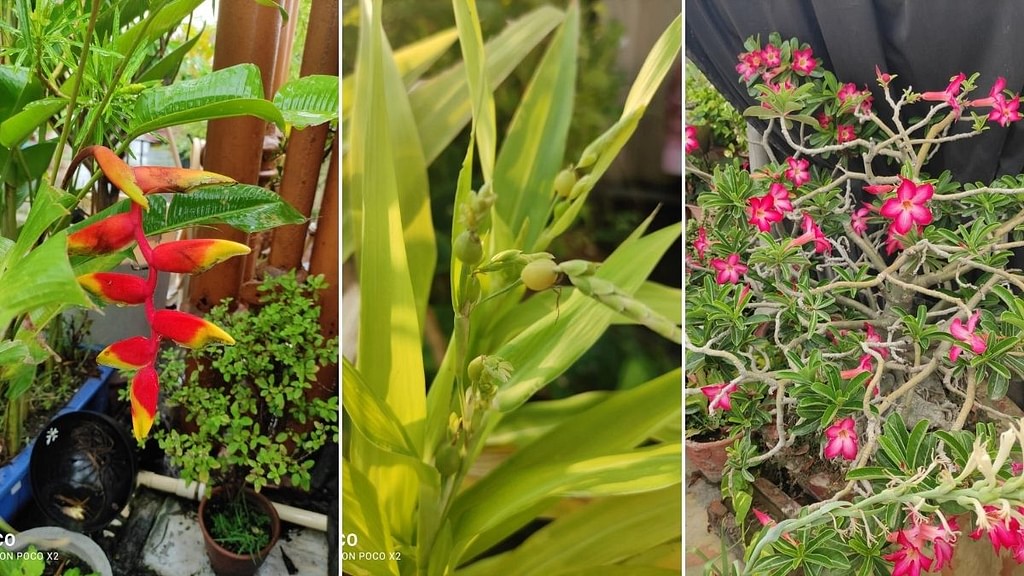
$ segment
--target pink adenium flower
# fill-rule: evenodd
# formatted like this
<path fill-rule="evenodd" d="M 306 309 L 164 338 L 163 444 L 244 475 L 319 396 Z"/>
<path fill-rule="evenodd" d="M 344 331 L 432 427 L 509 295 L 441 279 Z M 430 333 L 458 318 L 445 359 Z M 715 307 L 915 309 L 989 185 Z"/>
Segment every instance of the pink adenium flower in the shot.
<path fill-rule="evenodd" d="M 740 62 L 736 65 L 735 70 L 741 77 L 744 82 L 748 82 L 758 74 L 759 72 L 757 68 L 751 66 L 746 60 L 742 59 L 743 54 L 741 56 Z"/>
<path fill-rule="evenodd" d="M 864 206 L 854 212 L 851 216 L 851 226 L 855 233 L 859 235 L 863 235 L 867 231 L 868 227 L 867 218 L 871 211 L 870 207 Z"/>
<path fill-rule="evenodd" d="M 895 189 L 895 185 L 866 185 L 862 187 L 864 191 L 870 194 L 876 195 L 883 194 L 887 193 Z"/>
<path fill-rule="evenodd" d="M 881 206 L 880 215 L 893 220 L 891 229 L 895 234 L 904 235 L 909 232 L 913 225 L 925 226 L 932 222 L 933 216 L 929 208 L 925 204 L 933 197 L 934 189 L 930 183 L 917 184 L 906 178 L 901 178 L 901 183 L 896 192 L 896 197 L 888 200 Z"/>
<path fill-rule="evenodd" d="M 749 217 L 748 222 L 755 225 L 760 231 L 765 232 L 770 230 L 772 223 L 778 222 L 782 220 L 782 213 L 776 207 L 772 194 L 768 194 L 760 197 L 751 197 L 748 201 L 747 213 Z"/>
<path fill-rule="evenodd" d="M 779 66 L 781 63 L 781 52 L 780 48 L 771 44 L 767 44 L 761 51 L 761 56 L 764 66 L 768 68 L 773 68 Z"/>
<path fill-rule="evenodd" d="M 710 243 L 707 237 L 706 230 L 704 227 L 699 227 L 698 230 L 697 237 L 693 243 L 693 247 L 697 252 L 698 260 L 703 262 L 704 258 L 705 252 L 710 246 Z"/>
<path fill-rule="evenodd" d="M 875 67 L 876 75 L 876 79 L 881 86 L 884 87 L 888 85 L 895 76 L 891 75 L 887 73 L 882 73 L 877 64 Z"/>
<path fill-rule="evenodd" d="M 856 134 L 853 126 L 849 124 L 842 124 L 837 126 L 837 143 L 841 144 L 852 141 L 856 139 Z"/>
<path fill-rule="evenodd" d="M 875 330 L 872 324 L 865 321 L 864 326 L 866 334 L 865 341 L 873 343 L 880 343 L 882 340 L 879 334 Z M 877 351 L 881 357 L 888 360 L 890 353 L 887 347 L 870 347 L 874 350 Z"/>
<path fill-rule="evenodd" d="M 807 48 L 802 50 L 794 50 L 792 54 L 792 62 L 791 66 L 794 71 L 803 75 L 809 75 L 814 71 L 817 65 L 816 59 L 813 56 L 813 52 L 811 48 Z"/>
<path fill-rule="evenodd" d="M 926 92 L 921 94 L 922 100 L 944 102 L 950 106 L 958 117 L 962 108 L 957 100 L 957 96 L 961 89 L 961 85 L 966 78 L 965 73 L 961 73 L 956 76 L 952 77 L 945 90 L 941 92 Z"/>
<path fill-rule="evenodd" d="M 1021 541 L 1021 527 L 1017 520 L 1005 513 L 998 506 L 984 505 L 986 516 L 976 518 L 977 525 L 976 529 L 968 535 L 975 540 L 981 539 L 983 532 L 987 534 L 996 554 L 1003 548 L 1013 549 L 1023 547 Z"/>
<path fill-rule="evenodd" d="M 809 162 L 805 159 L 801 158 L 799 159 L 791 157 L 786 160 L 789 166 L 785 171 L 785 177 L 792 182 L 796 188 L 810 181 Z"/>
<path fill-rule="evenodd" d="M 951 560 L 953 552 L 953 545 L 956 541 L 959 529 L 954 518 L 943 523 L 932 524 L 925 518 L 915 513 L 911 527 L 887 534 L 887 540 L 898 545 L 900 549 L 891 554 L 882 557 L 895 563 L 893 574 L 919 574 L 922 569 L 939 573 Z M 924 553 L 928 546 L 932 548 L 933 558 L 926 556 Z"/>
<path fill-rule="evenodd" d="M 897 251 L 903 250 L 905 247 L 901 240 L 894 234 L 892 229 L 890 227 L 885 244 L 886 254 L 891 255 Z"/>
<path fill-rule="evenodd" d="M 1011 463 L 1011 473 L 1018 476 L 1024 473 L 1024 462 L 1019 461 L 1015 461 Z"/>
<path fill-rule="evenodd" d="M 841 86 L 837 93 L 837 98 L 840 103 L 843 103 L 851 97 L 856 96 L 859 91 L 854 83 L 846 83 Z"/>
<path fill-rule="evenodd" d="M 736 71 L 740 74 L 746 83 L 756 76 L 763 70 L 764 64 L 764 60 L 761 49 L 750 52 L 742 53 L 738 56 L 739 62 L 736 67 Z"/>
<path fill-rule="evenodd" d="M 1000 94 L 996 96 L 992 109 L 989 113 L 988 120 L 995 122 L 1004 127 L 1008 126 L 1012 122 L 1018 121 L 1022 118 L 1019 111 L 1020 103 L 1020 95 L 1014 96 L 1011 100 L 1007 101 L 1004 95 Z"/>
<path fill-rule="evenodd" d="M 832 118 L 824 112 L 821 112 L 814 117 L 818 120 L 819 125 L 822 130 L 828 130 L 831 124 Z"/>
<path fill-rule="evenodd" d="M 922 570 L 929 571 L 932 566 L 932 559 L 922 553 L 921 549 L 913 545 L 906 536 L 904 531 L 898 531 L 896 542 L 900 547 L 897 551 L 883 556 L 884 559 L 894 563 L 892 576 L 920 576 Z"/>
<path fill-rule="evenodd" d="M 796 245 L 801 245 L 809 240 L 800 241 L 806 236 L 810 234 L 810 238 L 814 240 L 815 244 L 815 252 L 820 253 L 831 253 L 832 246 L 828 239 L 823 233 L 810 214 L 804 212 L 801 227 L 806 233 L 795 241 Z"/>
<path fill-rule="evenodd" d="M 965 327 L 960 318 L 956 318 L 951 322 L 949 330 L 954 337 L 970 346 L 972 351 L 976 354 L 981 354 L 985 352 L 987 348 L 987 335 L 974 334 L 980 315 L 980 310 L 974 312 L 968 320 Z M 962 351 L 960 346 L 955 345 L 950 349 L 949 356 L 950 361 L 955 362 Z"/>
<path fill-rule="evenodd" d="M 873 357 L 869 354 L 863 354 L 860 358 L 857 366 L 851 369 L 845 370 L 840 373 L 841 378 L 846 379 L 851 379 L 864 372 L 869 372 L 873 371 Z"/>
<path fill-rule="evenodd" d="M 728 283 L 734 284 L 739 283 L 739 277 L 747 272 L 748 267 L 739 262 L 739 256 L 736 252 L 730 255 L 725 259 L 711 259 L 711 266 L 717 271 L 716 278 L 716 282 L 721 285 Z"/>
<path fill-rule="evenodd" d="M 779 183 L 772 183 L 769 188 L 769 196 L 771 196 L 773 200 L 775 209 L 783 214 L 787 213 L 793 210 L 793 206 L 790 199 L 790 192 L 785 186 Z"/>
<path fill-rule="evenodd" d="M 761 525 L 765 527 L 771 527 L 777 524 L 768 514 L 756 508 L 752 508 L 753 513 Z M 783 533 L 782 537 L 797 547 L 798 543 L 789 533 Z"/>
<path fill-rule="evenodd" d="M 858 451 L 858 440 L 855 428 L 855 423 L 852 417 L 846 417 L 837 421 L 825 430 L 825 434 L 828 439 L 824 451 L 825 458 L 833 459 L 840 455 L 843 459 L 851 461 L 855 459 Z"/>
<path fill-rule="evenodd" d="M 686 154 L 690 154 L 700 149 L 700 145 L 697 136 L 697 129 L 693 126 L 685 126 L 685 147 L 684 149 Z"/>
<path fill-rule="evenodd" d="M 710 415 L 719 409 L 726 410 L 731 410 L 731 400 L 730 395 L 737 390 L 737 383 L 720 384 L 702 387 L 700 390 L 709 400 L 708 410 Z"/>

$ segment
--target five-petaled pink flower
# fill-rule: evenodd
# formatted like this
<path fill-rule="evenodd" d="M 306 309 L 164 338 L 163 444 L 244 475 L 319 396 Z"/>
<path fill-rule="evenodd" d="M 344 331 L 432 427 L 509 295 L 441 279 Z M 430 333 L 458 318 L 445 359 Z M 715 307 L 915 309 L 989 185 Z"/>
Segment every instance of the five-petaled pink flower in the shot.
<path fill-rule="evenodd" d="M 840 372 L 841 379 L 851 379 L 861 373 L 866 372 L 871 372 L 873 369 L 873 357 L 869 354 L 865 353 L 860 357 L 858 365 L 856 367 Z"/>
<path fill-rule="evenodd" d="M 999 507 L 986 504 L 983 508 L 985 512 L 985 517 L 980 517 L 976 519 L 977 526 L 975 530 L 968 535 L 975 540 L 982 538 L 983 532 L 987 533 L 994 550 L 998 554 L 1001 548 L 1014 549 L 1024 547 L 1024 543 L 1021 542 L 1021 527 L 1018 521 Z"/>
<path fill-rule="evenodd" d="M 831 253 L 832 246 L 828 239 L 823 233 L 820 228 L 815 222 L 811 215 L 805 212 L 803 215 L 801 226 L 806 233 L 795 241 L 795 245 L 800 245 L 810 240 L 805 240 L 801 241 L 804 237 L 810 235 L 810 238 L 814 240 L 815 244 L 815 252 L 820 253 Z"/>
<path fill-rule="evenodd" d="M 791 157 L 786 159 L 789 167 L 785 172 L 785 177 L 791 181 L 796 188 L 810 181 L 809 162 L 805 159 L 801 158 L 799 159 Z"/>
<path fill-rule="evenodd" d="M 837 98 L 840 103 L 844 103 L 848 99 L 853 96 L 857 95 L 859 91 L 854 83 L 846 83 L 841 86 L 837 93 Z"/>
<path fill-rule="evenodd" d="M 881 343 L 882 339 L 871 324 L 865 321 L 864 326 L 866 334 L 865 341 L 871 343 Z M 887 347 L 876 347 L 872 346 L 871 349 L 876 350 L 883 359 L 888 359 L 890 354 Z"/>
<path fill-rule="evenodd" d="M 856 139 L 856 134 L 853 125 L 847 124 L 842 124 L 837 126 L 837 143 L 841 144 L 852 141 Z"/>
<path fill-rule="evenodd" d="M 867 231 L 868 227 L 867 218 L 871 211 L 870 207 L 864 206 L 853 212 L 851 216 L 851 227 L 856 234 L 862 235 Z"/>
<path fill-rule="evenodd" d="M 716 282 L 721 285 L 728 283 L 735 284 L 739 282 L 739 277 L 747 272 L 748 268 L 747 266 L 739 262 L 739 254 L 733 252 L 725 259 L 711 259 L 711 266 L 717 271 L 716 278 Z"/>
<path fill-rule="evenodd" d="M 802 50 L 794 50 L 792 54 L 792 62 L 791 66 L 794 71 L 803 75 L 811 74 L 815 70 L 817 63 L 813 56 L 813 52 L 811 48 L 807 48 Z"/>
<path fill-rule="evenodd" d="M 988 120 L 995 122 L 1006 128 L 1010 123 L 1021 120 L 1021 115 L 1019 111 L 1020 103 L 1020 95 L 1014 96 L 1011 100 L 1007 101 L 1004 95 L 999 94 L 995 99 L 992 109 L 989 113 Z"/>
<path fill-rule="evenodd" d="M 781 221 L 783 216 L 776 206 L 772 194 L 768 194 L 760 197 L 751 197 L 748 201 L 747 213 L 749 217 L 748 222 L 755 225 L 760 231 L 765 232 L 770 230 L 772 223 Z"/>
<path fill-rule="evenodd" d="M 761 51 L 761 56 L 764 66 L 770 68 L 778 66 L 781 64 L 781 52 L 780 48 L 771 44 L 767 44 Z"/>
<path fill-rule="evenodd" d="M 821 112 L 814 117 L 818 120 L 819 125 L 822 130 L 826 130 L 830 127 L 832 119 L 830 116 L 823 112 Z"/>
<path fill-rule="evenodd" d="M 726 410 L 731 410 L 731 402 L 730 395 L 737 390 L 737 383 L 723 383 L 715 385 L 705 386 L 700 389 L 703 394 L 708 398 L 709 402 L 708 408 L 709 414 L 714 413 L 717 409 Z"/>
<path fill-rule="evenodd" d="M 698 260 L 703 261 L 704 259 L 705 251 L 710 247 L 710 243 L 707 237 L 705 227 L 698 227 L 697 237 L 693 243 L 693 247 L 697 252 Z"/>
<path fill-rule="evenodd" d="M 980 315 L 980 310 L 974 312 L 968 320 L 965 327 L 960 318 L 953 319 L 949 329 L 951 334 L 957 339 L 969 345 L 975 354 L 983 354 L 987 348 L 987 335 L 974 334 Z M 955 363 L 962 350 L 960 346 L 954 345 L 949 352 L 949 359 Z"/>
<path fill-rule="evenodd" d="M 773 200 L 775 209 L 783 214 L 787 213 L 793 210 L 793 207 L 790 198 L 790 192 L 785 186 L 779 183 L 772 183 L 769 188 L 769 196 L 771 196 Z"/>
<path fill-rule="evenodd" d="M 961 107 L 957 100 L 957 96 L 960 91 L 961 85 L 966 78 L 965 73 L 961 73 L 956 76 L 952 77 L 945 90 L 941 92 L 927 92 L 920 94 L 923 100 L 944 102 L 950 106 L 957 116 L 959 116 Z"/>
<path fill-rule="evenodd" d="M 858 451 L 858 440 L 855 428 L 855 423 L 853 417 L 846 417 L 837 421 L 825 430 L 825 434 L 828 439 L 824 451 L 825 458 L 832 459 L 840 455 L 843 459 L 851 461 L 855 459 Z"/>
<path fill-rule="evenodd" d="M 933 197 L 934 189 L 930 183 L 925 183 L 918 185 L 906 178 L 901 178 L 901 183 L 896 192 L 896 197 L 888 200 L 881 206 L 880 215 L 893 220 L 891 230 L 895 233 L 901 235 L 907 234 L 913 225 L 924 226 L 932 222 L 933 216 L 929 208 L 925 204 Z"/>
<path fill-rule="evenodd" d="M 922 570 L 926 571 L 930 570 L 932 563 L 932 559 L 924 555 L 920 549 L 916 547 L 908 540 L 903 530 L 898 533 L 896 542 L 900 547 L 897 551 L 883 556 L 884 559 L 894 563 L 892 576 L 919 576 Z"/>
<path fill-rule="evenodd" d="M 887 560 L 895 563 L 892 574 L 909 575 L 919 575 L 921 570 L 940 572 L 951 560 L 953 552 L 953 545 L 956 541 L 959 529 L 954 517 L 941 524 L 932 524 L 916 513 L 912 513 L 913 517 L 911 527 L 889 533 L 885 539 L 901 547 L 896 551 L 882 557 Z M 934 559 L 924 554 L 930 544 Z"/>
<path fill-rule="evenodd" d="M 685 145 L 684 149 L 686 154 L 690 154 L 700 149 L 700 145 L 697 136 L 697 129 L 693 126 L 685 126 Z"/>

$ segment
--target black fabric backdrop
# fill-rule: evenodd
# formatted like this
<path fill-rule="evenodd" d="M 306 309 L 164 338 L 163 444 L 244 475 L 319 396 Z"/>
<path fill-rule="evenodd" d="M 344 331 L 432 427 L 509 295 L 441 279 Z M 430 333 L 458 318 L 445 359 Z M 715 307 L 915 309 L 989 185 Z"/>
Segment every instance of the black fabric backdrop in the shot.
<path fill-rule="evenodd" d="M 748 95 L 734 68 L 746 37 L 760 33 L 763 46 L 770 32 L 778 31 L 784 40 L 794 36 L 810 44 L 826 69 L 833 71 L 841 82 L 853 82 L 862 89 L 865 85 L 874 92 L 874 107 L 883 118 L 892 116 L 875 79 L 875 64 L 884 72 L 899 75 L 892 83 L 894 99 L 909 85 L 919 92 L 943 90 L 954 74 L 980 72 L 973 98 L 984 98 L 998 75 L 1007 78 L 1007 88 L 1017 93 L 1024 89 L 1024 0 L 988 0 L 977 2 L 947 0 L 686 0 L 685 7 L 685 52 L 724 96 L 740 110 L 757 103 Z M 981 136 L 944 145 L 925 170 L 934 177 L 944 169 L 950 169 L 959 182 L 989 181 L 1006 174 L 1017 174 L 1024 171 L 1024 128 L 1021 121 L 1006 128 L 990 123 L 991 128 Z M 971 123 L 963 121 L 954 131 L 968 131 Z M 781 139 L 772 146 L 786 153 Z"/>

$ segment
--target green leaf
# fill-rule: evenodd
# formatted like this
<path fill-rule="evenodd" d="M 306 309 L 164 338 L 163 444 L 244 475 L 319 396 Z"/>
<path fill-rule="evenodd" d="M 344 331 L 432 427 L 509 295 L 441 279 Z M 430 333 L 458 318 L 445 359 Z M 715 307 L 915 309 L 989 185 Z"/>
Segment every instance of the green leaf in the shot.
<path fill-rule="evenodd" d="M 144 83 L 154 81 L 160 81 L 164 83 L 169 83 L 173 81 L 179 70 L 182 62 L 187 53 L 198 43 L 205 31 L 205 26 L 199 32 L 151 66 L 135 80 L 140 83 Z"/>
<path fill-rule="evenodd" d="M 650 102 L 658 88 L 678 57 L 682 42 L 682 13 L 669 24 L 648 54 L 627 96 L 623 111 L 623 118 L 638 110 L 645 108 Z"/>
<path fill-rule="evenodd" d="M 0 65 L 0 121 L 5 121 L 24 107 L 29 103 L 43 98 L 43 90 L 41 85 L 30 69 L 16 66 Z"/>
<path fill-rule="evenodd" d="M 497 142 L 495 110 L 492 91 L 488 83 L 486 68 L 484 44 L 475 0 L 452 0 L 461 51 L 465 67 L 473 118 L 473 133 L 475 137 L 484 181 L 489 183 L 492 179 Z"/>
<path fill-rule="evenodd" d="M 404 428 L 389 406 L 380 399 L 374 390 L 368 387 L 356 369 L 347 359 L 343 359 L 343 372 L 342 376 L 343 392 L 343 407 L 351 419 L 354 426 L 364 435 L 378 446 L 396 453 L 418 459 L 417 450 L 408 437 Z"/>
<path fill-rule="evenodd" d="M 677 323 L 681 323 L 683 314 L 682 309 L 683 294 L 681 289 L 648 281 L 641 285 L 633 295 L 634 299 L 642 303 L 661 316 L 674 320 Z M 612 324 L 636 324 L 636 321 L 619 314 L 613 319 Z"/>
<path fill-rule="evenodd" d="M 345 550 L 354 553 L 355 558 L 345 558 L 345 571 L 358 576 L 398 576 L 399 572 L 397 564 L 390 554 L 395 551 L 395 543 L 383 517 L 378 493 L 370 479 L 352 466 L 348 459 L 342 459 L 342 525 L 344 534 L 354 534 L 356 542 L 355 549 L 346 545 Z M 385 552 L 385 560 L 370 560 L 370 555 L 360 558 L 359 552 L 370 553 Z"/>
<path fill-rule="evenodd" d="M 67 257 L 66 246 L 66 234 L 62 232 L 50 237 L 40 245 L 36 247 L 25 257 L 17 260 L 0 276 L 0 327 L 6 328 L 17 315 L 57 303 L 69 306 L 89 306 L 89 300 L 76 281 Z"/>
<path fill-rule="evenodd" d="M 122 55 L 128 56 L 138 40 L 138 46 L 148 46 L 168 32 L 177 27 L 182 20 L 203 3 L 203 0 L 174 0 L 163 7 L 152 19 L 147 25 L 146 19 L 137 22 L 126 31 L 118 35 L 113 43 L 114 50 Z"/>
<path fill-rule="evenodd" d="M 63 98 L 44 98 L 30 103 L 17 113 L 0 123 L 0 145 L 9 148 L 13 148 L 24 140 L 66 105 L 67 100 Z"/>
<path fill-rule="evenodd" d="M 285 83 L 274 97 L 274 103 L 287 123 L 296 128 L 304 128 L 335 120 L 338 116 L 339 101 L 338 99 L 339 81 L 337 76 L 327 75 L 310 75 Z"/>
<path fill-rule="evenodd" d="M 611 393 L 603 391 L 592 391 L 573 395 L 564 399 L 545 401 L 530 402 L 505 416 L 487 438 L 487 445 L 511 445 L 523 447 L 547 433 L 567 418 L 571 417 L 591 408 L 610 397 Z"/>
<path fill-rule="evenodd" d="M 847 474 L 846 478 L 848 481 L 859 480 L 887 480 L 891 477 L 886 472 L 886 468 L 874 466 L 870 467 L 863 467 L 850 470 Z"/>
<path fill-rule="evenodd" d="M 178 82 L 168 86 L 157 86 L 143 91 L 138 97 L 129 131 L 133 137 L 171 126 L 187 123 L 222 118 L 248 115 L 274 122 L 283 128 L 284 119 L 274 104 L 263 98 L 264 92 L 259 70 L 254 64 L 240 64 L 227 68 L 221 69 L 195 79 Z"/>

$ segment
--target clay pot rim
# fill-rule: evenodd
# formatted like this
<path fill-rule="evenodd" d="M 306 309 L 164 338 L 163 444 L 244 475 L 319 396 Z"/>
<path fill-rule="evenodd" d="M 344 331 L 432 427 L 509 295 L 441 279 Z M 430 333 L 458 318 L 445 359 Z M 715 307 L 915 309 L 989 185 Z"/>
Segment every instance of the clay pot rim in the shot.
<path fill-rule="evenodd" d="M 271 517 L 271 538 L 268 544 L 255 554 L 239 554 L 221 546 L 211 535 L 206 525 L 205 518 L 205 507 L 208 501 L 224 492 L 225 488 L 217 487 L 201 500 L 198 513 L 200 526 L 206 541 L 220 553 L 231 559 L 240 560 L 246 560 L 254 558 L 263 558 L 267 557 L 280 538 L 281 522 L 278 514 L 271 501 L 261 494 L 247 487 L 243 489 L 247 499 L 255 502 Z"/>

